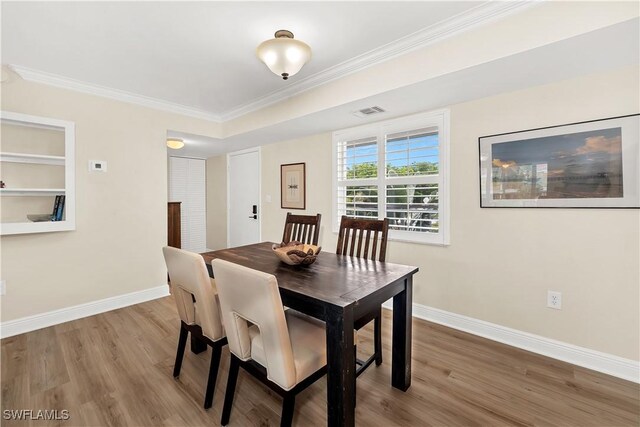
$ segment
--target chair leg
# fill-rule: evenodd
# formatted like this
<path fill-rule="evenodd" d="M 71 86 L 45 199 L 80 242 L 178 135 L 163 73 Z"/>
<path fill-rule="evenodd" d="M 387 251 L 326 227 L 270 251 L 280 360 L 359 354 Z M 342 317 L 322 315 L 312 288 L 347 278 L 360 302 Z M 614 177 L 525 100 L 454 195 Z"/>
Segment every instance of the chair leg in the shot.
<path fill-rule="evenodd" d="M 374 320 L 374 349 L 376 357 L 375 362 L 377 366 L 381 365 L 383 361 L 382 356 L 382 339 L 381 310 L 380 310 L 379 314 Z"/>
<path fill-rule="evenodd" d="M 288 395 L 284 397 L 283 406 L 280 427 L 291 427 L 294 413 L 295 401 L 295 395 Z"/>
<path fill-rule="evenodd" d="M 212 406 L 215 387 L 221 356 L 222 346 L 215 344 L 212 348 L 212 354 L 211 359 L 208 379 L 206 391 L 205 396 L 204 408 L 208 410 Z"/>
<path fill-rule="evenodd" d="M 180 374 L 183 359 L 187 341 L 188 335 L 188 331 L 181 322 L 180 334 L 179 337 L 178 347 L 176 357 L 173 374 L 174 378 L 178 378 Z"/>
<path fill-rule="evenodd" d="M 227 384 L 223 409 L 221 420 L 221 425 L 226 426 L 229 422 L 237 380 L 239 371 L 240 363 L 239 359 L 235 355 L 231 354 L 229 371 Z"/>
<path fill-rule="evenodd" d="M 200 354 L 206 350 L 208 346 L 206 342 L 193 334 L 191 334 L 191 349 L 192 353 L 196 354 Z"/>

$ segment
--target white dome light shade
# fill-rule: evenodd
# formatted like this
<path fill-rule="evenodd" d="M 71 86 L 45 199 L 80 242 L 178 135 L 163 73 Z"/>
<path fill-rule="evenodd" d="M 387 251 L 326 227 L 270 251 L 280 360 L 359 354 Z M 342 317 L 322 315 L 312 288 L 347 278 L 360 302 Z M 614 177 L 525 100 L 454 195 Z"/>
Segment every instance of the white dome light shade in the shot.
<path fill-rule="evenodd" d="M 178 138 L 168 138 L 166 142 L 168 147 L 172 149 L 181 149 L 185 145 L 183 140 Z"/>
<path fill-rule="evenodd" d="M 271 71 L 285 80 L 299 72 L 302 67 L 311 59 L 311 48 L 306 44 L 293 38 L 293 34 L 286 30 L 280 30 L 275 33 L 275 38 L 265 41 L 258 46 L 256 53 L 259 59 L 263 61 Z"/>

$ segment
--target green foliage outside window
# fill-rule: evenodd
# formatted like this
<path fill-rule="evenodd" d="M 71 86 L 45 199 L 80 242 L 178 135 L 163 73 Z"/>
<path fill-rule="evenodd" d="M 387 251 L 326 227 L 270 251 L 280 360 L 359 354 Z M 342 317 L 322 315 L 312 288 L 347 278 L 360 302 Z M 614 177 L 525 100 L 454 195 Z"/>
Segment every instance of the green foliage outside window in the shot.
<path fill-rule="evenodd" d="M 386 208 L 391 228 L 410 231 L 429 232 L 438 232 L 438 186 L 434 184 L 423 184 L 393 185 L 387 181 L 386 193 Z M 348 188 L 346 196 L 347 216 L 372 217 L 377 217 L 378 190 L 370 187 L 353 186 Z M 433 175 L 438 173 L 438 164 L 429 162 L 417 162 L 409 165 L 397 166 L 386 164 L 387 177 L 399 176 Z M 373 163 L 361 163 L 347 167 L 347 177 L 351 179 L 365 179 L 377 176 L 377 165 Z"/>

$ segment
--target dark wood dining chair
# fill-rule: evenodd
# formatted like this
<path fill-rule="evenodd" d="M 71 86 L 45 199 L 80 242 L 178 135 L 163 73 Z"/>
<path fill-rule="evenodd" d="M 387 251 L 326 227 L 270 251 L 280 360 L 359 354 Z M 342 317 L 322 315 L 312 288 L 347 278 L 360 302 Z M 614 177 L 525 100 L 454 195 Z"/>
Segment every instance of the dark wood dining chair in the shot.
<path fill-rule="evenodd" d="M 292 241 L 296 241 L 307 244 L 318 245 L 318 241 L 321 221 L 321 214 L 313 215 L 298 215 L 288 212 L 286 218 L 282 241 L 284 243 L 288 243 Z"/>
<path fill-rule="evenodd" d="M 352 256 L 384 262 L 386 257 L 386 252 L 388 232 L 388 219 L 381 220 L 373 219 L 352 218 L 342 215 L 340 226 L 336 254 L 348 256 Z M 374 320 L 374 354 L 364 361 L 356 358 L 356 377 L 360 375 L 374 360 L 378 366 L 382 363 L 381 314 L 381 306 L 377 306 L 355 321 L 354 327 L 357 331 Z"/>

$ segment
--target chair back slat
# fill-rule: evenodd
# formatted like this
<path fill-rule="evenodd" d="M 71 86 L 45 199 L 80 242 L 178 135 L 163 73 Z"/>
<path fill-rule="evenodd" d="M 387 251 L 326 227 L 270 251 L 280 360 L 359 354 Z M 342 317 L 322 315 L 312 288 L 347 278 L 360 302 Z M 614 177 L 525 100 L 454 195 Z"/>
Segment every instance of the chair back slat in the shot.
<path fill-rule="evenodd" d="M 318 245 L 321 218 L 321 214 L 313 215 L 298 215 L 287 213 L 282 241 L 284 243 L 288 243 L 292 241 L 298 241 L 307 244 Z"/>
<path fill-rule="evenodd" d="M 350 218 L 344 215 L 341 220 L 336 253 L 340 255 L 346 255 L 375 260 L 385 261 L 388 232 L 388 219 L 381 220 L 373 219 Z"/>
<path fill-rule="evenodd" d="M 368 256 L 369 246 L 367 243 L 364 247 L 364 251 L 363 258 L 365 258 L 365 260 Z M 367 230 L 366 233 L 366 241 L 368 242 L 370 238 L 371 232 L 371 230 Z"/>
<path fill-rule="evenodd" d="M 353 229 L 351 233 L 351 237 L 350 250 L 349 255 L 352 256 L 354 255 L 354 251 L 356 244 L 357 229 Z"/>
<path fill-rule="evenodd" d="M 362 257 L 362 250 L 363 238 L 363 234 L 364 230 L 362 229 L 360 229 L 358 234 L 358 238 L 357 255 L 355 256 L 360 257 Z"/>
<path fill-rule="evenodd" d="M 378 238 L 378 234 L 377 231 L 374 235 L 372 249 L 372 259 L 375 259 L 376 255 L 377 246 Z"/>
<path fill-rule="evenodd" d="M 343 230 L 343 245 L 341 250 L 341 254 L 343 255 L 347 255 L 348 245 L 350 232 L 351 230 L 347 228 Z"/>
<path fill-rule="evenodd" d="M 302 236 L 303 241 L 308 241 L 309 237 L 309 231 L 310 233 L 311 226 L 305 223 Z"/>

